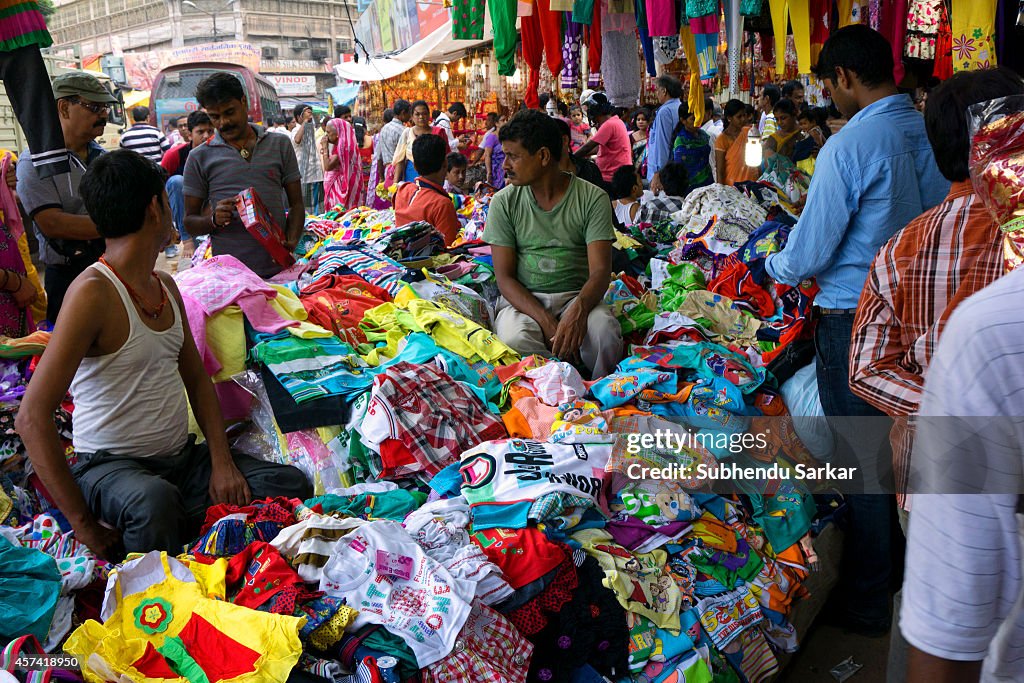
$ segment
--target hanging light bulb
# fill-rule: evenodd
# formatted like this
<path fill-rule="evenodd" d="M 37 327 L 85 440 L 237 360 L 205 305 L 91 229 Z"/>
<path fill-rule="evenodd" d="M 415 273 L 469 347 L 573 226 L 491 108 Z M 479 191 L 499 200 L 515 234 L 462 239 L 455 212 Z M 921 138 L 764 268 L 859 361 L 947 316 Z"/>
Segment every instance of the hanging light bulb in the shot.
<path fill-rule="evenodd" d="M 421 81 L 425 81 L 427 79 L 427 75 L 423 67 L 421 67 L 418 73 L 417 78 L 417 79 Z"/>
<path fill-rule="evenodd" d="M 466 68 L 462 60 L 460 60 L 458 64 L 457 71 L 460 75 L 465 74 L 466 70 Z"/>
<path fill-rule="evenodd" d="M 448 83 L 449 79 L 449 73 L 446 66 L 443 66 L 439 74 L 439 78 L 442 83 Z"/>
<path fill-rule="evenodd" d="M 753 135 L 748 137 L 744 152 L 744 161 L 745 165 L 756 168 L 760 166 L 763 156 L 760 136 Z"/>

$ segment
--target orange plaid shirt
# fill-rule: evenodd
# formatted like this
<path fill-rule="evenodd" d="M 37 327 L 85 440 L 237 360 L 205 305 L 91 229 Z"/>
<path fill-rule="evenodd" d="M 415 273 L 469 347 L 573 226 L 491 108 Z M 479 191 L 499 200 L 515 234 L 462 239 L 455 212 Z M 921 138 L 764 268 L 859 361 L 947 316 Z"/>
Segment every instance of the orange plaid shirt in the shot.
<path fill-rule="evenodd" d="M 855 394 L 896 419 L 890 438 L 893 450 L 896 485 L 902 506 L 908 480 L 913 439 L 913 416 L 918 410 L 922 394 L 923 378 L 946 320 L 960 303 L 1004 274 L 1001 233 L 968 181 L 954 182 L 944 201 L 912 221 L 880 250 L 873 260 L 858 306 L 850 348 L 850 387 Z"/>

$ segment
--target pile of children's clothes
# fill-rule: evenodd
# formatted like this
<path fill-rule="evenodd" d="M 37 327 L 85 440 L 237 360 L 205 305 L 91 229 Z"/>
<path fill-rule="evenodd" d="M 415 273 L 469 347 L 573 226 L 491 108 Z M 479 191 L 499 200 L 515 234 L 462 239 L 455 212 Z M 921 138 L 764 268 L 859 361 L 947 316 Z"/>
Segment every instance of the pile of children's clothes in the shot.
<path fill-rule="evenodd" d="M 265 282 L 230 255 L 201 259 L 177 277 L 197 345 L 230 421 L 233 449 L 303 469 L 318 493 L 312 500 L 264 499 L 244 507 L 214 505 L 188 547 L 134 556 L 116 568 L 96 560 L 37 489 L 12 421 L 38 344 L 5 343 L 0 350 L 0 429 L 0 642 L 9 642 L 5 656 L 40 649 L 77 655 L 88 681 L 644 681 L 765 681 L 798 646 L 793 620 L 816 564 L 814 540 L 835 513 L 837 504 L 782 476 L 720 491 L 703 479 L 659 475 L 734 464 L 812 465 L 828 455 L 813 434 L 788 417 L 785 380 L 806 391 L 807 315 L 816 287 L 779 285 L 766 274 L 763 259 L 783 246 L 793 220 L 774 198 L 717 185 L 695 191 L 668 225 L 640 224 L 619 241 L 627 267 L 613 281 L 606 296 L 631 346 L 613 374 L 586 380 L 577 366 L 555 359 L 519 356 L 491 332 L 497 290 L 488 246 L 477 239 L 486 203 L 467 211 L 464 238 L 448 249 L 430 224 L 394 225 L 394 213 L 363 208 L 309 218 L 295 267 Z M 73 405 L 57 415 L 65 438 L 71 437 Z M 743 440 L 752 433 L 771 433 L 769 439 Z"/>

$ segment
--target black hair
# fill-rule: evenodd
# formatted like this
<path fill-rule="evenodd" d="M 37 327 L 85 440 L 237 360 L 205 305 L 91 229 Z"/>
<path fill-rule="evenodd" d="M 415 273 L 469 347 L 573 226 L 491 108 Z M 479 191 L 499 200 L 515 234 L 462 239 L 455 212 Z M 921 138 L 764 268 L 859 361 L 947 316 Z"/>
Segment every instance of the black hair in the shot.
<path fill-rule="evenodd" d="M 704 105 L 707 118 L 711 118 L 713 115 L 715 103 L 711 96 L 704 96 Z"/>
<path fill-rule="evenodd" d="M 687 196 L 687 191 L 689 179 L 685 167 L 682 163 L 671 162 L 663 166 L 659 172 L 659 177 L 665 193 L 670 196 L 683 197 Z"/>
<path fill-rule="evenodd" d="M 790 98 L 796 90 L 804 90 L 804 85 L 798 80 L 790 80 L 783 85 L 781 91 L 783 97 Z"/>
<path fill-rule="evenodd" d="M 773 84 L 766 84 L 763 89 L 762 94 L 763 97 L 768 97 L 770 103 L 773 107 L 782 97 L 782 92 L 779 87 Z"/>
<path fill-rule="evenodd" d="M 412 105 L 405 99 L 400 98 L 395 100 L 392 108 L 393 112 L 396 117 L 412 110 Z"/>
<path fill-rule="evenodd" d="M 824 138 L 829 138 L 832 133 L 831 129 L 828 124 L 828 109 L 824 107 L 814 107 L 809 110 L 815 122 L 822 132 Z"/>
<path fill-rule="evenodd" d="M 168 125 L 173 128 L 175 128 L 179 125 L 181 117 L 173 116 L 168 121 Z"/>
<path fill-rule="evenodd" d="M 550 93 L 543 93 L 538 96 L 539 110 L 545 110 L 548 102 L 551 98 Z"/>
<path fill-rule="evenodd" d="M 806 120 L 817 124 L 817 120 L 815 116 L 813 108 L 804 108 L 799 110 L 796 116 L 797 120 Z"/>
<path fill-rule="evenodd" d="M 150 111 L 148 107 L 144 106 L 137 106 L 132 109 L 132 117 L 134 122 L 140 122 L 148 120 L 150 115 Z"/>
<path fill-rule="evenodd" d="M 453 114 L 459 117 L 465 118 L 468 117 L 468 113 L 464 103 L 456 101 L 456 102 L 451 103 L 448 109 L 449 114 Z"/>
<path fill-rule="evenodd" d="M 745 107 L 744 103 L 737 99 L 730 99 L 725 104 L 723 112 L 723 120 L 725 127 L 729 127 L 731 118 L 745 111 Z"/>
<path fill-rule="evenodd" d="M 395 115 L 393 109 L 384 109 L 383 116 L 383 123 L 385 124 L 389 123 L 394 119 Z"/>
<path fill-rule="evenodd" d="M 296 121 L 304 114 L 305 110 L 310 109 L 311 111 L 312 107 L 307 104 L 299 104 L 294 107 L 293 112 L 293 116 Z"/>
<path fill-rule="evenodd" d="M 366 120 L 362 117 L 353 117 L 352 122 L 357 141 L 357 145 L 361 148 L 363 147 L 365 141 L 366 129 Z"/>
<path fill-rule="evenodd" d="M 832 34 L 824 44 L 814 70 L 818 78 L 835 80 L 837 68 L 844 68 L 856 74 L 858 79 L 865 87 L 872 88 L 894 83 L 894 64 L 891 44 L 882 34 L 864 25 L 857 24 L 842 28 Z"/>
<path fill-rule="evenodd" d="M 673 76 L 666 74 L 658 77 L 655 81 L 657 86 L 665 89 L 670 98 L 677 99 L 681 97 L 683 93 L 683 86 L 680 80 Z"/>
<path fill-rule="evenodd" d="M 419 175 L 427 176 L 436 173 L 443 167 L 449 148 L 447 140 L 433 134 L 426 134 L 416 137 L 413 143 L 412 149 L 414 168 Z"/>
<path fill-rule="evenodd" d="M 240 80 L 228 72 L 216 72 L 202 80 L 196 88 L 195 97 L 202 108 L 224 104 L 232 100 L 246 101 L 244 88 Z"/>
<path fill-rule="evenodd" d="M 557 108 L 560 115 L 567 117 L 569 116 L 569 109 L 568 105 L 564 102 L 558 99 L 557 104 Z"/>
<path fill-rule="evenodd" d="M 519 143 L 532 155 L 536 154 L 542 147 L 548 149 L 554 161 L 560 161 L 562 153 L 562 135 L 559 123 L 564 125 L 567 130 L 569 125 L 564 121 L 550 117 L 538 110 L 523 110 L 516 113 L 499 132 L 499 142 L 514 141 Z"/>
<path fill-rule="evenodd" d="M 415 112 L 418 107 L 425 107 L 430 113 L 430 108 L 428 103 L 423 100 L 417 100 L 412 103 L 411 108 L 411 112 Z"/>
<path fill-rule="evenodd" d="M 351 114 L 351 108 L 346 105 L 336 105 L 334 108 L 334 118 L 342 118 L 343 116 Z"/>
<path fill-rule="evenodd" d="M 631 127 L 636 131 L 636 120 L 639 116 L 643 115 L 647 120 L 650 123 L 652 119 L 652 115 L 650 109 L 646 107 L 639 107 L 633 111 L 630 121 Z"/>
<path fill-rule="evenodd" d="M 500 117 L 497 112 L 489 112 L 486 116 L 486 123 L 488 130 L 491 128 L 496 127 Z"/>
<path fill-rule="evenodd" d="M 140 231 L 145 220 L 146 209 L 155 196 L 159 199 L 162 207 L 165 182 L 165 173 L 159 165 L 133 151 L 121 149 L 100 156 L 90 164 L 80 183 L 79 190 L 84 204 L 100 235 L 105 238 L 121 237 Z"/>
<path fill-rule="evenodd" d="M 797 116 L 799 110 L 796 104 L 791 99 L 783 98 L 773 106 L 773 113 L 779 113 L 786 114 L 793 117 Z"/>
<path fill-rule="evenodd" d="M 1004 67 L 976 71 L 958 72 L 930 92 L 924 114 L 926 130 L 939 170 L 946 179 L 956 182 L 969 179 L 968 163 L 971 141 L 967 108 L 974 104 L 1003 97 L 1024 94 L 1024 81 L 1012 71 Z"/>
<path fill-rule="evenodd" d="M 431 116 L 432 120 L 435 120 L 440 116 L 441 112 L 440 110 L 432 110 L 431 112 Z"/>
<path fill-rule="evenodd" d="M 678 109 L 678 120 L 674 128 L 672 135 L 673 140 L 677 137 L 684 128 L 684 122 L 691 114 L 689 107 L 687 102 L 681 102 Z"/>
<path fill-rule="evenodd" d="M 465 156 L 458 152 L 450 152 L 447 156 L 447 160 L 449 169 L 454 168 L 463 168 L 468 167 L 468 162 Z"/>
<path fill-rule="evenodd" d="M 746 103 L 744 108 L 747 113 L 751 118 L 757 114 L 757 111 L 753 105 L 749 103 Z"/>
<path fill-rule="evenodd" d="M 616 169 L 611 180 L 609 190 L 612 199 L 620 199 L 630 197 L 633 188 L 637 183 L 637 172 L 634 166 L 630 165 L 624 165 Z"/>
<path fill-rule="evenodd" d="M 560 119 L 554 119 L 555 122 L 559 130 L 560 135 L 564 138 L 571 138 L 571 130 L 570 125 L 567 121 Z"/>
<path fill-rule="evenodd" d="M 187 127 L 190 132 L 194 130 L 197 126 L 205 124 L 212 125 L 211 119 L 206 112 L 197 110 L 190 113 L 187 119 Z"/>

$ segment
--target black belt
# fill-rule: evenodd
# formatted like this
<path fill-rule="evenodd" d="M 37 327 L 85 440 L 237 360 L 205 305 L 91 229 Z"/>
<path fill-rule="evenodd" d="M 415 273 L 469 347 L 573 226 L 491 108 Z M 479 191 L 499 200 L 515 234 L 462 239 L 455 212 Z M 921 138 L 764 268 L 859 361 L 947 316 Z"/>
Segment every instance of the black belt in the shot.
<path fill-rule="evenodd" d="M 837 315 L 851 315 L 855 314 L 857 310 L 856 308 L 846 309 L 839 309 L 825 308 L 817 306 L 812 306 L 812 311 L 816 316 Z"/>

